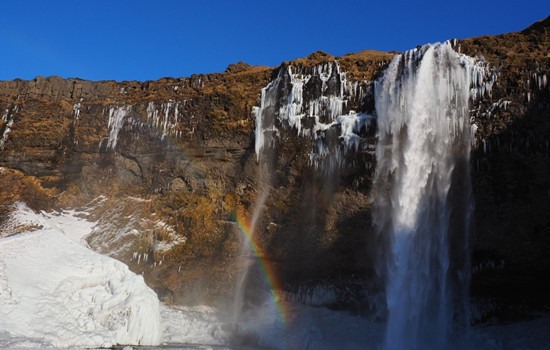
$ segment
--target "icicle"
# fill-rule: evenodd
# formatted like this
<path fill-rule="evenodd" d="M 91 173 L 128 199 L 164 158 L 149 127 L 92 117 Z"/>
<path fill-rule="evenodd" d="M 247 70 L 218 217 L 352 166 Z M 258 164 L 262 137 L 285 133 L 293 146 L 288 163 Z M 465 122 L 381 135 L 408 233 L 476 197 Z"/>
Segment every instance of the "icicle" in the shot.
<path fill-rule="evenodd" d="M 114 150 L 116 147 L 118 139 L 118 135 L 124 124 L 124 120 L 127 115 L 131 112 L 132 106 L 123 106 L 121 107 L 111 107 L 109 111 L 108 127 L 110 130 L 109 137 L 107 145 L 107 148 Z"/>
<path fill-rule="evenodd" d="M 308 72 L 300 68 L 295 69 L 291 66 L 281 69 L 277 78 L 271 82 L 262 90 L 259 107 L 254 107 L 253 112 L 256 118 L 256 125 L 255 134 L 256 138 L 255 149 L 258 158 L 262 149 L 273 144 L 273 139 L 278 133 L 274 120 L 278 120 L 280 125 L 293 127 L 299 136 L 313 139 L 315 147 L 310 156 L 311 162 L 317 167 L 326 157 L 334 157 L 331 161 L 340 164 L 343 159 L 342 152 L 357 151 L 363 140 L 358 134 L 362 126 L 368 126 L 372 116 L 363 113 L 345 112 L 349 100 L 358 95 L 362 99 L 362 89 L 358 82 L 348 82 L 345 73 L 340 72 L 340 68 L 338 62 L 318 64 Z M 330 151 L 323 141 L 325 133 L 328 129 L 340 126 L 340 135 L 341 147 Z M 313 78 L 321 82 L 320 94 L 304 101 L 304 89 Z M 278 92 L 290 80 L 290 90 L 284 103 L 280 103 Z M 336 78 L 339 83 L 336 90 L 329 90 L 329 81 Z"/>
<path fill-rule="evenodd" d="M 81 104 L 81 103 L 77 103 L 73 105 L 73 111 L 75 118 L 76 121 L 77 119 L 78 121 L 80 112 Z"/>

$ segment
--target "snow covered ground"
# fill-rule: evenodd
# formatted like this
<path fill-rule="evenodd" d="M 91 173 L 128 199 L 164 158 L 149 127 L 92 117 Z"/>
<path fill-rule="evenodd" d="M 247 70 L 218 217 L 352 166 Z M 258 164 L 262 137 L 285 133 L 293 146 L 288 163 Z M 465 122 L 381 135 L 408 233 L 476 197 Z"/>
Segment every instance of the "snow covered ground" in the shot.
<path fill-rule="evenodd" d="M 213 336 L 224 337 L 217 330 L 218 324 L 209 308 L 174 309 L 160 304 L 156 295 L 144 282 L 142 277 L 131 272 L 126 265 L 114 259 L 96 253 L 87 248 L 84 237 L 92 231 L 95 223 L 78 217 L 79 213 L 68 211 L 56 214 L 36 213 L 20 203 L 7 222 L 7 226 L 32 227 L 36 230 L 6 237 L 0 239 L 0 347 L 41 347 L 45 346 L 62 347 L 82 346 L 89 347 L 109 347 L 117 344 L 148 345 L 156 346 L 168 343 L 188 343 L 219 344 L 220 340 Z"/>
<path fill-rule="evenodd" d="M 157 347 L 176 345 L 183 349 L 230 348 L 222 345 L 235 342 L 254 347 L 277 349 L 380 349 L 384 333 L 384 325 L 361 317 L 320 307 L 308 307 L 294 303 L 282 305 L 290 314 L 285 324 L 273 313 L 273 306 L 268 303 L 244 313 L 238 327 L 231 324 L 231 317 L 206 306 L 173 308 L 160 303 L 156 295 L 144 282 L 142 277 L 133 273 L 123 263 L 87 249 L 84 237 L 93 230 L 95 223 L 83 219 L 85 213 L 66 211 L 62 213 L 35 213 L 21 203 L 4 225 L 3 230 L 8 232 L 15 227 L 28 227 L 31 231 L 0 238 L 0 347 L 106 347 L 116 345 L 147 345 Z M 547 334 L 550 327 L 550 316 L 512 324 L 474 327 L 468 340 L 459 349 L 495 350 L 500 349 L 550 349 L 550 342 Z M 232 333 L 237 327 L 239 336 L 232 339 Z"/>
<path fill-rule="evenodd" d="M 57 347 L 65 347 L 78 345 L 91 346 L 110 346 L 114 344 L 137 344 L 152 345 L 159 344 L 161 340 L 160 305 L 156 295 L 144 282 L 142 277 L 134 274 L 122 263 L 94 252 L 82 245 L 83 237 L 90 231 L 93 224 L 77 217 L 71 211 L 58 216 L 35 214 L 21 204 L 13 219 L 30 222 L 42 229 L 0 239 L 0 322 L 0 345 L 9 346 L 22 345 L 20 341 L 36 345 L 51 345 Z"/>

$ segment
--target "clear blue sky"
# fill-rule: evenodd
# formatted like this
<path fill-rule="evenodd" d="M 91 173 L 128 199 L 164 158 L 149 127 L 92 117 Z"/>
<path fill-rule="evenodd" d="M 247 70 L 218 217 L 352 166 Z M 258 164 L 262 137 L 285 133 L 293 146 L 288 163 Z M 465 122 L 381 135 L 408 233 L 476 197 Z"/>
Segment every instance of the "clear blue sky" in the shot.
<path fill-rule="evenodd" d="M 228 64 L 243 61 L 255 65 L 275 66 L 283 61 L 305 56 L 317 50 L 322 50 L 337 56 L 366 49 L 403 51 L 424 43 L 489 34 L 497 34 L 521 30 L 533 23 L 550 15 L 550 0 L 481 0 L 397 1 L 385 0 L 371 1 L 335 0 L 302 1 L 298 0 L 250 1 L 228 0 L 213 1 L 199 0 L 189 1 L 147 0 L 120 1 L 88 0 L 0 0 L 0 80 L 10 80 L 15 78 L 32 79 L 36 76 L 56 75 L 94 80 L 152 80 L 167 76 L 184 77 L 192 74 L 224 71 Z"/>

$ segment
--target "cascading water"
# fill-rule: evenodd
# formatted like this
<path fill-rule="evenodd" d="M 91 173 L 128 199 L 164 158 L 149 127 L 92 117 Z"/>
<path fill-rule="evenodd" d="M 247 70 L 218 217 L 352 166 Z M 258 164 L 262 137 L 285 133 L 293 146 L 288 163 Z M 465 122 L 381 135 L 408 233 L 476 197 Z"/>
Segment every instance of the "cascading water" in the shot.
<path fill-rule="evenodd" d="M 472 210 L 471 191 L 469 176 L 469 156 L 472 139 L 468 102 L 491 88 L 492 82 L 483 83 L 489 75 L 486 66 L 469 57 L 456 53 L 448 42 L 443 44 L 427 45 L 395 57 L 375 87 L 375 101 L 378 123 L 377 165 L 375 179 L 375 223 L 380 234 L 388 239 L 389 248 L 384 260 L 386 280 L 386 299 L 388 314 L 385 349 L 448 349 L 451 331 L 467 326 L 468 252 L 469 221 Z"/>
<path fill-rule="evenodd" d="M 275 131 L 272 124 L 273 120 L 270 112 L 270 108 L 274 103 L 276 96 L 276 91 L 270 88 L 271 84 L 262 89 L 261 98 L 261 107 L 254 110 L 256 114 L 256 146 L 257 159 L 259 163 L 258 172 L 258 186 L 260 190 L 257 198 L 255 202 L 249 226 L 243 229 L 249 231 L 242 234 L 249 237 L 243 237 L 243 243 L 241 249 L 241 256 L 248 260 L 246 262 L 242 272 L 238 279 L 233 300 L 233 336 L 238 343 L 242 335 L 239 326 L 242 316 L 244 307 L 246 302 L 245 297 L 248 280 L 252 269 L 254 265 L 248 258 L 256 253 L 251 245 L 253 242 L 264 205 L 269 193 L 272 155 L 268 148 L 263 149 L 264 143 L 266 139 L 269 146 L 272 146 L 273 140 L 273 136 L 270 132 Z M 264 129 L 267 123 L 270 123 L 268 130 Z M 260 161 L 260 151 L 263 155 Z"/>
<path fill-rule="evenodd" d="M 484 62 L 455 52 L 448 41 L 444 44 L 428 45 L 395 57 L 374 88 L 375 107 L 378 120 L 377 166 L 373 190 L 376 209 L 374 213 L 375 224 L 387 247 L 381 247 L 383 272 L 386 282 L 386 305 L 388 318 L 385 349 L 437 349 L 448 348 L 450 336 L 467 328 L 469 307 L 467 300 L 469 281 L 468 235 L 472 206 L 469 173 L 469 155 L 475 132 L 475 125 L 470 125 L 469 102 L 489 92 L 496 77 Z M 276 151 L 283 139 L 283 129 L 294 129 L 299 136 L 312 141 L 311 164 L 328 178 L 345 165 L 345 161 L 353 152 L 370 153 L 370 146 L 360 134 L 363 128 L 368 128 L 374 119 L 371 114 L 354 112 L 349 105 L 363 105 L 369 82 L 347 82 L 345 73 L 341 73 L 337 61 L 308 68 L 283 66 L 276 77 L 262 91 L 260 106 L 256 108 L 256 153 L 258 158 L 261 190 L 255 213 L 263 206 L 267 191 L 272 182 L 270 178 L 276 168 Z M 245 274 L 240 291 L 244 294 Z"/>
<path fill-rule="evenodd" d="M 246 285 L 252 265 L 248 260 L 242 274 L 238 277 L 233 303 L 233 314 L 234 336 L 239 336 L 239 324 L 245 304 L 245 299 Z M 256 227 L 269 192 L 266 186 L 256 201 L 250 224 L 250 232 L 247 233 L 252 237 L 254 236 Z M 247 258 L 255 253 L 250 245 L 244 243 L 241 249 L 241 257 Z"/>

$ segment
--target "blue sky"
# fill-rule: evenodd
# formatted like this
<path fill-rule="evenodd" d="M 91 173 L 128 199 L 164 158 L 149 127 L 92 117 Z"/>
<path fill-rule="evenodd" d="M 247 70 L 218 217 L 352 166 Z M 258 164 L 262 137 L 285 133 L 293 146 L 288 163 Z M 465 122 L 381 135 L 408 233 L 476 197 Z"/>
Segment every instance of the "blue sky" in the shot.
<path fill-rule="evenodd" d="M 15 78 L 32 79 L 36 76 L 56 75 L 94 80 L 152 80 L 167 76 L 184 77 L 192 74 L 224 71 L 228 64 L 243 61 L 249 64 L 275 66 L 283 61 L 305 56 L 317 50 L 322 50 L 337 56 L 366 49 L 403 51 L 424 43 L 489 34 L 497 34 L 521 30 L 533 23 L 550 15 L 550 0 L 511 0 L 369 1 L 337 0 L 301 1 L 297 0 L 255 1 L 234 0 L 216 1 L 197 0 L 193 1 L 141 0 L 128 1 L 80 0 L 0 0 L 0 80 L 10 80 Z"/>

